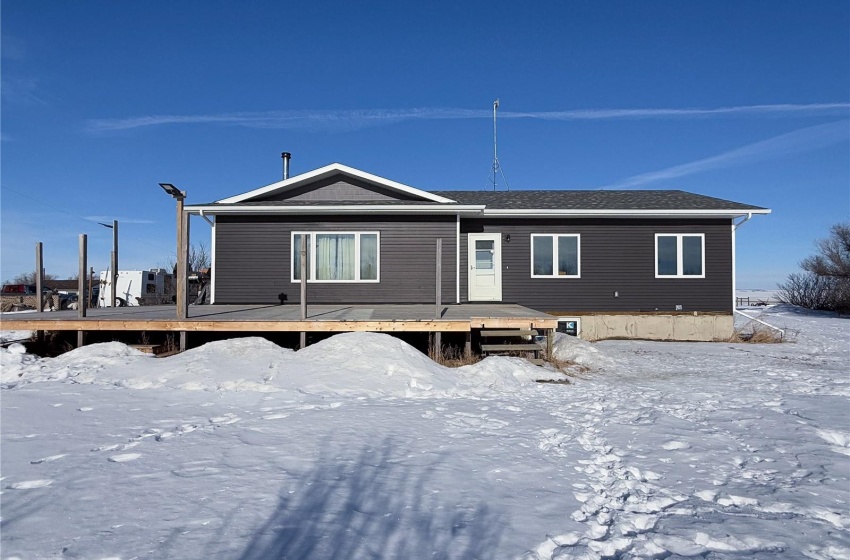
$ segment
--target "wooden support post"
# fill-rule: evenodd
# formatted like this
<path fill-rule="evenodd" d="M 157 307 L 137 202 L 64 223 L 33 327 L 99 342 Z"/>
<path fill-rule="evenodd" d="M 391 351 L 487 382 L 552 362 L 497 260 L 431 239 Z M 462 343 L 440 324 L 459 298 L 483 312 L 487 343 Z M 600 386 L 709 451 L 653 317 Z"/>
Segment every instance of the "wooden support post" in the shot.
<path fill-rule="evenodd" d="M 43 247 L 41 242 L 36 242 L 36 273 L 35 278 L 37 298 L 37 312 L 42 314 L 44 305 L 43 288 L 43 260 L 42 249 Z"/>
<path fill-rule="evenodd" d="M 86 278 L 88 269 L 87 260 L 87 234 L 80 234 L 79 239 L 79 259 L 78 282 L 78 287 L 79 293 L 77 302 L 78 304 L 78 318 L 82 319 L 86 317 L 87 298 L 86 293 Z M 77 334 L 77 347 L 82 347 L 84 344 L 84 330 L 79 330 Z"/>
<path fill-rule="evenodd" d="M 86 317 L 87 302 L 86 287 L 86 278 L 88 274 L 87 255 L 87 234 L 80 234 L 79 239 L 79 259 L 78 282 L 78 289 L 79 293 L 78 300 L 78 317 L 82 319 Z"/>
<path fill-rule="evenodd" d="M 435 319 L 440 319 L 442 315 L 441 292 L 442 287 L 441 282 L 442 248 L 442 239 L 438 238 L 436 241 L 436 293 Z M 439 355 L 442 349 L 441 332 L 438 331 L 434 333 L 434 343 L 436 355 Z"/>
<path fill-rule="evenodd" d="M 110 304 L 113 309 L 116 305 L 117 290 L 116 290 L 118 274 L 118 221 L 114 219 L 112 224 L 113 242 L 113 247 L 111 255 L 111 261 L 110 265 L 111 273 L 111 300 Z M 105 285 L 100 288 L 103 289 Z"/>
<path fill-rule="evenodd" d="M 176 283 L 176 301 L 177 307 L 176 311 L 177 319 L 185 319 L 187 292 L 186 256 L 187 252 L 183 244 L 184 236 L 184 216 L 183 209 L 184 203 L 183 198 L 177 198 L 177 244 Z"/>
<path fill-rule="evenodd" d="M 88 307 L 95 307 L 94 303 L 95 303 L 93 291 L 94 279 L 94 268 L 90 267 L 89 271 L 88 284 Z"/>
<path fill-rule="evenodd" d="M 177 312 L 177 316 L 178 320 L 185 320 L 188 315 L 188 273 L 187 269 L 188 253 L 188 241 L 189 237 L 188 224 L 188 218 L 183 211 L 184 203 L 184 199 L 180 196 L 177 200 L 177 226 L 178 230 L 177 263 L 176 294 Z M 187 335 L 185 331 L 180 331 L 179 336 L 179 344 L 181 352 L 185 351 L 187 346 Z"/>
<path fill-rule="evenodd" d="M 300 238 L 300 315 L 301 321 L 306 321 L 307 315 L 307 256 L 306 235 L 301 233 Z M 302 349 L 306 347 L 306 332 L 302 331 L 300 334 L 299 347 Z"/>
<path fill-rule="evenodd" d="M 465 345 L 464 352 L 466 357 L 472 356 L 472 334 L 471 330 L 465 333 Z"/>
<path fill-rule="evenodd" d="M 36 287 L 38 306 L 37 313 L 43 313 L 44 299 L 42 294 L 43 290 L 43 247 L 42 242 L 37 242 L 36 247 Z M 44 338 L 44 330 L 39 330 L 35 332 L 38 343 L 42 343 Z"/>
<path fill-rule="evenodd" d="M 551 361 L 553 357 L 553 347 L 554 343 L 555 329 L 546 329 L 546 359 Z"/>

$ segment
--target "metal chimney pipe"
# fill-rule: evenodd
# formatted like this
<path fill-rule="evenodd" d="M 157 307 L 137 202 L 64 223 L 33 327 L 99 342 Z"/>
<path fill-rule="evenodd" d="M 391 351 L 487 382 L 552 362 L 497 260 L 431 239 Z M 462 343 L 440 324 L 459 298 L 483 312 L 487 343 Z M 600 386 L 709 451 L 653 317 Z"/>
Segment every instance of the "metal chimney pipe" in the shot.
<path fill-rule="evenodd" d="M 282 152 L 281 157 L 283 161 L 283 179 L 286 180 L 289 178 L 289 166 L 291 155 L 291 153 L 287 152 Z"/>

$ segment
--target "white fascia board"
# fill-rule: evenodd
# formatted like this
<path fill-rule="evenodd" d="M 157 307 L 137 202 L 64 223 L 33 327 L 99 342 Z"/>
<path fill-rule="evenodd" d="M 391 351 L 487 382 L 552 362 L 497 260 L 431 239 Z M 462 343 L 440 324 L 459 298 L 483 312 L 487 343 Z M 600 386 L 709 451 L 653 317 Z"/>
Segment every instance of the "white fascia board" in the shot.
<path fill-rule="evenodd" d="M 423 215 L 434 214 L 480 214 L 484 207 L 483 205 L 451 205 L 447 206 L 409 205 L 338 205 L 316 206 L 226 206 L 207 205 L 203 206 L 185 206 L 185 212 L 192 214 L 265 214 L 297 215 L 324 214 L 361 214 L 365 213 L 386 214 L 419 214 Z"/>
<path fill-rule="evenodd" d="M 580 209 L 571 210 L 563 209 L 485 209 L 481 214 L 487 216 L 542 218 L 540 217 L 633 217 L 637 218 L 652 217 L 727 217 L 731 218 L 753 214 L 771 214 L 771 209 L 750 210 L 638 210 Z"/>
<path fill-rule="evenodd" d="M 315 170 L 280 181 L 242 194 L 219 200 L 218 203 L 234 203 L 243 202 L 256 197 L 278 192 L 284 192 L 306 183 L 338 173 L 343 173 L 368 182 L 375 183 L 383 187 L 435 202 L 442 203 L 454 203 L 455 201 L 412 187 L 338 163 L 334 163 Z"/>
<path fill-rule="evenodd" d="M 445 203 L 453 203 L 456 201 L 400 183 L 341 164 L 337 163 L 332 165 L 337 166 L 338 170 L 352 175 L 367 181 L 377 183 L 382 186 L 426 199 L 434 202 Z"/>

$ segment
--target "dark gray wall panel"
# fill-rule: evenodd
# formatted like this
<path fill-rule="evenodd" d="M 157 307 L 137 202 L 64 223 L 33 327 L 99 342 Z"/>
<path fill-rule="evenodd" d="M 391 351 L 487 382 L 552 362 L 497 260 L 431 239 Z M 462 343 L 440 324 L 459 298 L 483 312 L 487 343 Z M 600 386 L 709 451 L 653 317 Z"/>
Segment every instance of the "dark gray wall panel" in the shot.
<path fill-rule="evenodd" d="M 683 311 L 732 312 L 732 278 L 731 223 L 728 219 L 707 220 L 635 219 L 591 219 L 535 220 L 523 218 L 494 220 L 463 220 L 461 227 L 461 301 L 467 301 L 468 275 L 467 250 L 467 233 L 484 232 L 502 234 L 502 268 L 503 300 L 550 312 L 585 311 L 629 312 L 644 311 L 674 311 L 676 305 L 683 305 Z M 655 233 L 705 233 L 706 279 L 655 279 Z M 581 235 L 581 279 L 545 279 L 531 278 L 530 237 L 531 233 L 577 233 Z M 506 242 L 506 235 L 511 235 L 511 242 Z"/>
<path fill-rule="evenodd" d="M 421 200 L 420 198 L 398 191 L 393 190 L 341 175 L 335 175 L 294 189 L 264 197 L 257 198 L 256 201 L 280 201 L 284 200 L 337 202 L 342 201 L 376 201 L 399 200 Z"/>
<path fill-rule="evenodd" d="M 436 238 L 442 238 L 442 301 L 453 304 L 456 300 L 455 248 L 456 224 L 455 217 L 350 217 L 342 216 L 333 218 L 262 216 L 220 216 L 216 218 L 215 236 L 215 303 L 278 303 L 278 293 L 287 293 L 289 303 L 298 303 L 300 299 L 300 283 L 290 281 L 290 248 L 292 231 L 380 231 L 380 283 L 308 283 L 308 303 L 431 303 L 435 301 L 436 267 Z"/>

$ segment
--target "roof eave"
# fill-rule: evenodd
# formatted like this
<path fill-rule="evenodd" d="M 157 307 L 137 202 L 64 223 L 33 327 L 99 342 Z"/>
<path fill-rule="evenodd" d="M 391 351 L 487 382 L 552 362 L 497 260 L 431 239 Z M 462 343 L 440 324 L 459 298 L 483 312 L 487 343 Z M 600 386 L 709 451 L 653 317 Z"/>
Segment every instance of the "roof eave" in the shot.
<path fill-rule="evenodd" d="M 456 215 L 480 214 L 485 207 L 481 205 L 436 204 L 432 205 L 337 205 L 315 206 L 250 206 L 236 205 L 228 206 L 213 204 L 211 205 L 185 206 L 186 213 L 199 215 L 234 214 L 248 215 L 253 214 L 306 215 L 337 215 L 360 214 L 367 212 L 371 214 L 415 214 L 426 215 L 441 214 Z"/>
<path fill-rule="evenodd" d="M 643 210 L 631 209 L 497 209 L 485 208 L 481 214 L 486 216 L 517 217 L 628 217 L 642 218 L 653 217 L 685 217 L 689 218 L 722 217 L 733 218 L 743 216 L 760 214 L 764 215 L 772 213 L 770 209 L 759 208 L 755 209 L 702 209 L 686 210 L 682 209 L 670 210 L 648 209 Z"/>

